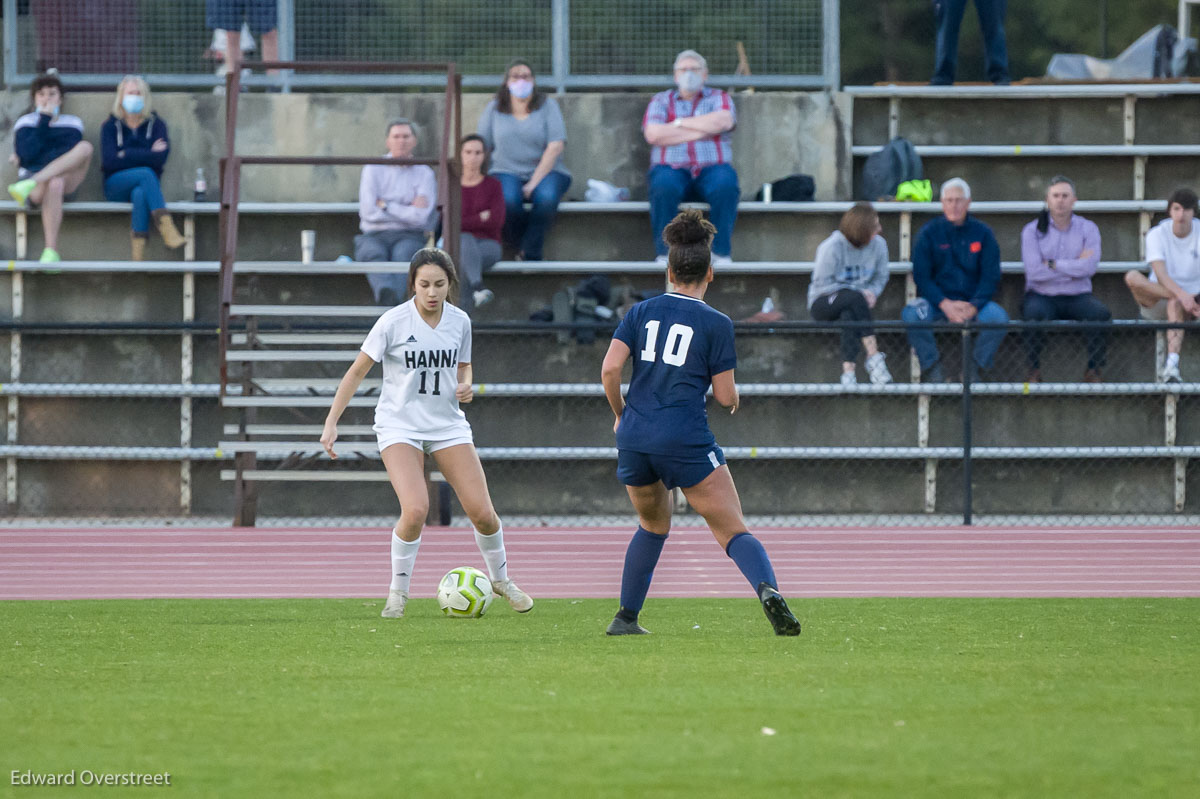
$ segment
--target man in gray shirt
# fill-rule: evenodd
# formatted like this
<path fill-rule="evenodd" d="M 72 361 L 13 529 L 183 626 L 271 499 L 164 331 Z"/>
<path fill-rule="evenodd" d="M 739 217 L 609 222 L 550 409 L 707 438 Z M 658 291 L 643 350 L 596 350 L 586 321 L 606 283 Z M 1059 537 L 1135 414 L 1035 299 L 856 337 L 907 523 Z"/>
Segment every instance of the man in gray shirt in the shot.
<path fill-rule="evenodd" d="M 390 166 L 373 164 L 363 167 L 359 190 L 360 228 L 362 233 L 355 237 L 355 260 L 363 262 L 397 262 L 407 264 L 415 253 L 425 245 L 430 221 L 437 198 L 436 178 L 432 168 L 424 165 Z M 399 117 L 388 124 L 385 158 L 411 158 L 417 143 L 417 136 L 414 122 Z M 394 306 L 403 300 L 407 287 L 407 270 L 403 273 L 366 275 L 379 305 Z"/>

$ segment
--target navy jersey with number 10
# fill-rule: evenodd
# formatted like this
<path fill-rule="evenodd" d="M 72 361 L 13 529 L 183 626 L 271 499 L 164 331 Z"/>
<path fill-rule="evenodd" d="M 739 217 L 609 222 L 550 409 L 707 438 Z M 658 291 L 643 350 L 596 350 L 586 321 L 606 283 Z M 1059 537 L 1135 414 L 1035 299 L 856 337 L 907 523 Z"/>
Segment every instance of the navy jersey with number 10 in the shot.
<path fill-rule="evenodd" d="M 613 337 L 629 346 L 633 363 L 632 375 L 617 435 L 617 448 L 637 452 L 667 455 L 685 455 L 708 451 L 716 442 L 708 426 L 705 401 L 713 376 L 737 367 L 733 326 L 728 316 L 710 307 L 701 300 L 677 293 L 669 293 L 636 304 L 625 316 Z"/>

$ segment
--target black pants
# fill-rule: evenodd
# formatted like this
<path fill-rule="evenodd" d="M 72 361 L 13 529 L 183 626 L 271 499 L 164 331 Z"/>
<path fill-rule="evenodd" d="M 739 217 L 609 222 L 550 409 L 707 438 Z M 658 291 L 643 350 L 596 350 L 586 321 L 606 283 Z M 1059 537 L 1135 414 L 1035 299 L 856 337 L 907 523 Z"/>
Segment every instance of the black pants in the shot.
<path fill-rule="evenodd" d="M 817 321 L 843 321 L 866 322 L 872 321 L 871 312 L 863 293 L 852 289 L 840 289 L 834 292 L 819 296 L 814 302 L 810 310 L 811 317 Z M 846 327 L 841 332 L 841 352 L 843 362 L 855 362 L 861 349 L 860 339 L 874 334 L 873 327 L 869 325 Z"/>
<path fill-rule="evenodd" d="M 1112 317 L 1108 308 L 1090 293 L 1078 295 L 1044 295 L 1033 292 L 1026 292 L 1023 303 L 1023 318 L 1028 321 L 1042 321 L 1065 320 L 1102 322 L 1110 321 Z M 1093 328 L 1085 333 L 1088 353 L 1088 369 L 1098 369 L 1104 367 L 1106 362 L 1107 336 L 1105 330 Z M 1044 331 L 1028 331 L 1025 338 L 1028 360 L 1031 368 L 1040 368 L 1040 355 L 1045 343 L 1046 335 Z"/>

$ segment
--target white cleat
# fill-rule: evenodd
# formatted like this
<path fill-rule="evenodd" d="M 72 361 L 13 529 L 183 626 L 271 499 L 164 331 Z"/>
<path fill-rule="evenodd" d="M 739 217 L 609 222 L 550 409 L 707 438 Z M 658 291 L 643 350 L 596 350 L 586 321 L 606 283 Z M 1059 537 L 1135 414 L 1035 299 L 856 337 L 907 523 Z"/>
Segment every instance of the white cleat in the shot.
<path fill-rule="evenodd" d="M 403 618 L 408 596 L 407 592 L 397 591 L 390 591 L 385 607 L 381 613 L 381 617 L 386 618 Z"/>
<path fill-rule="evenodd" d="M 1164 365 L 1162 372 L 1162 380 L 1166 383 L 1182 383 L 1181 374 L 1178 365 Z"/>
<path fill-rule="evenodd" d="M 514 610 L 521 613 L 525 613 L 532 609 L 534 603 L 532 598 L 517 586 L 510 578 L 505 581 L 493 581 L 492 586 L 495 593 L 507 600 Z"/>

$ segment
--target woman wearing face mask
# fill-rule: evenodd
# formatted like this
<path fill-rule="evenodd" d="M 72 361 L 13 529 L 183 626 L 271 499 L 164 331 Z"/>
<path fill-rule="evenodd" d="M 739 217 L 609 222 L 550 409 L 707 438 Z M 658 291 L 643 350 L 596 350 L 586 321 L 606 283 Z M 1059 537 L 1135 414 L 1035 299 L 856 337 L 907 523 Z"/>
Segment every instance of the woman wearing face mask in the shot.
<path fill-rule="evenodd" d="M 58 262 L 57 241 L 63 215 L 63 202 L 70 199 L 85 177 L 93 151 L 92 145 L 82 140 L 83 124 L 79 117 L 60 113 L 64 92 L 57 73 L 49 72 L 33 80 L 30 91 L 34 109 L 18 119 L 14 126 L 14 153 L 12 159 L 19 165 L 18 181 L 8 186 L 9 193 L 20 206 L 41 207 L 44 236 L 44 249 L 39 260 L 43 263 Z"/>
<path fill-rule="evenodd" d="M 532 69 L 525 61 L 516 60 L 506 70 L 504 82 L 483 112 L 478 129 L 491 154 L 492 164 L 490 174 L 499 180 L 503 188 L 506 212 L 503 234 L 505 244 L 516 250 L 518 260 L 542 260 L 545 236 L 556 216 L 558 204 L 571 183 L 571 176 L 561 162 L 567 133 L 558 102 L 536 90 Z M 531 208 L 527 213 L 524 202 L 531 202 Z"/>
<path fill-rule="evenodd" d="M 109 201 L 133 203 L 131 244 L 132 260 L 143 261 L 152 218 L 167 247 L 174 249 L 183 245 L 186 241 L 176 228 L 166 208 L 160 184 L 162 170 L 170 151 L 167 125 L 152 109 L 150 89 L 140 76 L 126 76 L 118 87 L 110 116 L 101 127 L 102 168 L 105 196 Z"/>

